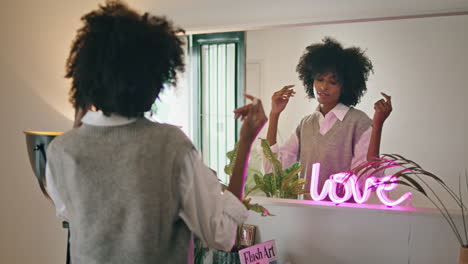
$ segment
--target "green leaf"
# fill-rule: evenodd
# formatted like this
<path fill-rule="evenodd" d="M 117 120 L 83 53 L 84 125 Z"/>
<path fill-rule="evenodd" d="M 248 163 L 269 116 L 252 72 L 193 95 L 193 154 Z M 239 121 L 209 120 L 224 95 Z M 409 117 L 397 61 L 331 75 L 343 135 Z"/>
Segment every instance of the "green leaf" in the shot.
<path fill-rule="evenodd" d="M 224 171 L 227 175 L 232 176 L 233 169 L 235 161 L 237 157 L 238 147 L 239 143 L 237 142 L 235 145 L 233 150 L 226 153 L 226 155 L 229 160 L 229 164 L 226 165 L 224 169 Z"/>
<path fill-rule="evenodd" d="M 272 196 L 276 196 L 276 194 L 279 188 L 278 188 L 277 184 L 279 180 L 276 178 L 278 178 L 277 175 L 273 174 L 271 178 L 270 179 L 271 186 Z"/>
<path fill-rule="evenodd" d="M 265 177 L 261 177 L 257 174 L 254 174 L 254 180 L 257 185 L 262 185 L 264 184 L 264 180 L 262 179 Z"/>
<path fill-rule="evenodd" d="M 254 174 L 262 175 L 264 174 L 260 171 L 256 169 L 250 168 L 248 168 L 248 172 Z"/>
<path fill-rule="evenodd" d="M 293 166 L 289 168 L 293 168 L 291 171 L 290 169 L 288 173 L 286 176 L 282 181 L 281 186 L 282 189 L 286 188 L 287 186 L 293 182 L 292 180 L 296 177 L 297 177 L 300 172 L 302 171 L 302 167 L 301 166 L 297 166 L 293 165 Z M 298 164 L 297 162 L 296 164 Z"/>
<path fill-rule="evenodd" d="M 266 190 L 266 194 L 269 198 L 270 197 L 274 194 L 275 190 L 275 189 L 272 184 L 273 173 L 269 173 L 269 174 L 264 175 L 263 179 L 264 183 L 265 186 L 267 191 Z"/>
<path fill-rule="evenodd" d="M 252 187 L 247 190 L 246 191 L 244 195 L 244 197 L 247 197 L 249 194 L 258 189 L 260 189 L 264 186 L 262 185 L 256 184 L 258 185 L 256 185 Z"/>
<path fill-rule="evenodd" d="M 245 205 L 248 210 L 252 210 L 252 211 L 260 213 L 263 216 L 275 216 L 269 212 L 266 208 L 261 205 L 256 203 L 257 204 L 252 204 L 250 203 L 251 199 L 252 198 L 248 198 L 243 200 L 243 204 Z"/>
<path fill-rule="evenodd" d="M 299 162 L 295 162 L 294 164 L 289 167 L 290 168 L 285 169 L 285 174 L 289 174 L 290 172 L 295 170 L 300 167 L 301 167 Z"/>
<path fill-rule="evenodd" d="M 264 155 L 272 165 L 273 167 L 273 172 L 277 177 L 281 177 L 285 175 L 284 174 L 281 163 L 280 162 L 277 158 L 277 154 L 272 152 L 269 144 L 267 140 L 265 139 L 261 139 L 261 144 L 264 154 Z"/>
<path fill-rule="evenodd" d="M 298 194 L 299 192 L 303 191 L 306 184 L 306 180 L 304 179 L 298 179 L 297 181 L 292 184 L 291 183 L 290 189 L 290 193 L 294 194 Z M 309 191 L 307 190 L 305 190 L 305 191 Z"/>
<path fill-rule="evenodd" d="M 419 169 L 414 171 L 424 175 L 432 178 L 437 181 L 441 184 L 447 186 L 444 181 L 435 175 L 425 170 Z"/>

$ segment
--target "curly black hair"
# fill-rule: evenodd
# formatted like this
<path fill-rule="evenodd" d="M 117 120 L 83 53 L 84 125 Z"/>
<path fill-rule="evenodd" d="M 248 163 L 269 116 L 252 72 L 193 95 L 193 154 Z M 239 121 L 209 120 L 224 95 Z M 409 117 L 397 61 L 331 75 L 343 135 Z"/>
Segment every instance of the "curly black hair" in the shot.
<path fill-rule="evenodd" d="M 162 89 L 164 84 L 175 84 L 177 79 L 177 72 L 184 71 L 183 52 L 184 40 L 177 34 L 185 32 L 181 29 L 174 27 L 172 23 L 163 17 L 152 16 L 147 13 L 142 15 L 131 9 L 121 1 L 107 1 L 105 5 L 100 5 L 98 9 L 85 14 L 81 19 L 85 23 L 83 27 L 79 29 L 76 37 L 72 44 L 71 50 L 66 65 L 66 78 L 72 78 L 72 86 L 70 92 L 70 101 L 76 109 L 93 106 L 107 115 L 115 113 L 128 117 L 137 117 L 148 111 Z"/>
<path fill-rule="evenodd" d="M 316 43 L 307 47 L 298 64 L 296 70 L 299 74 L 299 78 L 303 83 L 307 93 L 310 98 L 314 98 L 314 90 L 313 86 L 314 80 L 318 76 L 330 72 L 334 73 L 337 77 L 338 81 L 342 86 L 341 93 L 339 100 L 342 104 L 349 106 L 355 106 L 363 95 L 367 89 L 366 82 L 371 71 L 373 74 L 373 66 L 371 61 L 364 53 L 364 51 L 357 47 L 352 47 L 344 49 L 340 43 L 329 37 L 323 38 L 323 43 Z"/>

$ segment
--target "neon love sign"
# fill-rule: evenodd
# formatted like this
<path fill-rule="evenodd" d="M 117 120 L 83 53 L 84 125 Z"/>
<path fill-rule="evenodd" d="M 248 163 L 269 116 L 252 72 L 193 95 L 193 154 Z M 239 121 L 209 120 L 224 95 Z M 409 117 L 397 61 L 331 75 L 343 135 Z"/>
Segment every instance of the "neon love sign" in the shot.
<path fill-rule="evenodd" d="M 389 206 L 396 206 L 409 199 L 412 195 L 410 192 L 406 193 L 396 200 L 392 200 L 388 198 L 385 192 L 390 191 L 396 188 L 398 184 L 394 182 L 396 177 L 392 175 L 383 177 L 379 179 L 375 177 L 370 177 L 366 179 L 362 193 L 357 184 L 357 177 L 354 175 L 350 176 L 346 173 L 339 173 L 331 175 L 329 179 L 326 180 L 320 193 L 318 191 L 319 174 L 320 168 L 320 163 L 316 163 L 312 165 L 310 192 L 311 196 L 314 201 L 321 201 L 328 195 L 331 201 L 338 204 L 347 201 L 353 196 L 355 202 L 361 204 L 367 202 L 371 194 L 371 187 L 377 186 L 376 193 L 382 204 Z M 344 193 L 341 198 L 337 193 L 338 185 L 343 185 Z"/>

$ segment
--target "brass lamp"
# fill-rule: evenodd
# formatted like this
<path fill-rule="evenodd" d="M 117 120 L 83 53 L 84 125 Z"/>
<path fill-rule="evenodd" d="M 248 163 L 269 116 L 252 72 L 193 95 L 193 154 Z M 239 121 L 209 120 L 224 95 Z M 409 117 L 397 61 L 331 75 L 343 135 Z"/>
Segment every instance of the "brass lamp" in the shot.
<path fill-rule="evenodd" d="M 64 132 L 35 131 L 24 131 L 26 138 L 27 147 L 29 159 L 31 166 L 39 184 L 41 191 L 49 200 L 50 198 L 45 188 L 46 183 L 45 182 L 46 153 L 46 150 L 51 141 L 57 136 Z"/>

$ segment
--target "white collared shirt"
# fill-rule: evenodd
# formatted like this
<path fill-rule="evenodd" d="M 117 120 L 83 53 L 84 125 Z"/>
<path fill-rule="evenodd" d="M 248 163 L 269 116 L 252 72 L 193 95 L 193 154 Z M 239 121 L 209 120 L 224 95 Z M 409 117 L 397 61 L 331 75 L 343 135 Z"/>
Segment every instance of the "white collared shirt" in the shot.
<path fill-rule="evenodd" d="M 228 191 L 222 193 L 220 184 L 215 174 L 203 162 L 199 153 L 195 150 L 187 153 L 184 159 L 184 168 L 182 168 L 181 180 L 179 190 L 182 197 L 182 204 L 179 215 L 184 221 L 192 232 L 196 234 L 200 239 L 213 248 L 229 251 L 233 245 L 236 235 L 237 226 L 245 221 L 248 216 L 248 211 L 238 198 Z M 106 116 L 99 112 L 88 111 L 82 120 L 83 124 L 98 126 L 113 126 L 129 124 L 137 119 L 130 119 L 116 115 Z M 46 165 L 46 176 L 47 190 L 56 207 L 56 215 L 63 220 L 68 220 L 68 214 L 67 209 L 60 198 L 52 178 L 50 169 Z"/>
<path fill-rule="evenodd" d="M 294 131 L 285 143 L 280 146 L 276 144 L 270 147 L 272 151 L 278 154 L 278 158 L 282 164 L 284 168 L 288 168 L 298 160 L 299 140 L 295 131 Z M 319 122 L 320 134 L 324 135 L 331 129 L 337 120 L 343 120 L 350 108 L 343 104 L 339 103 L 324 116 L 320 111 L 319 105 L 312 115 L 315 115 L 319 117 L 318 122 Z M 363 133 L 354 147 L 355 151 L 351 163 L 351 168 L 355 167 L 363 162 L 367 160 L 367 154 L 372 131 L 372 127 L 371 127 Z M 270 162 L 263 158 L 263 167 L 266 173 L 272 170 L 272 166 Z"/>

